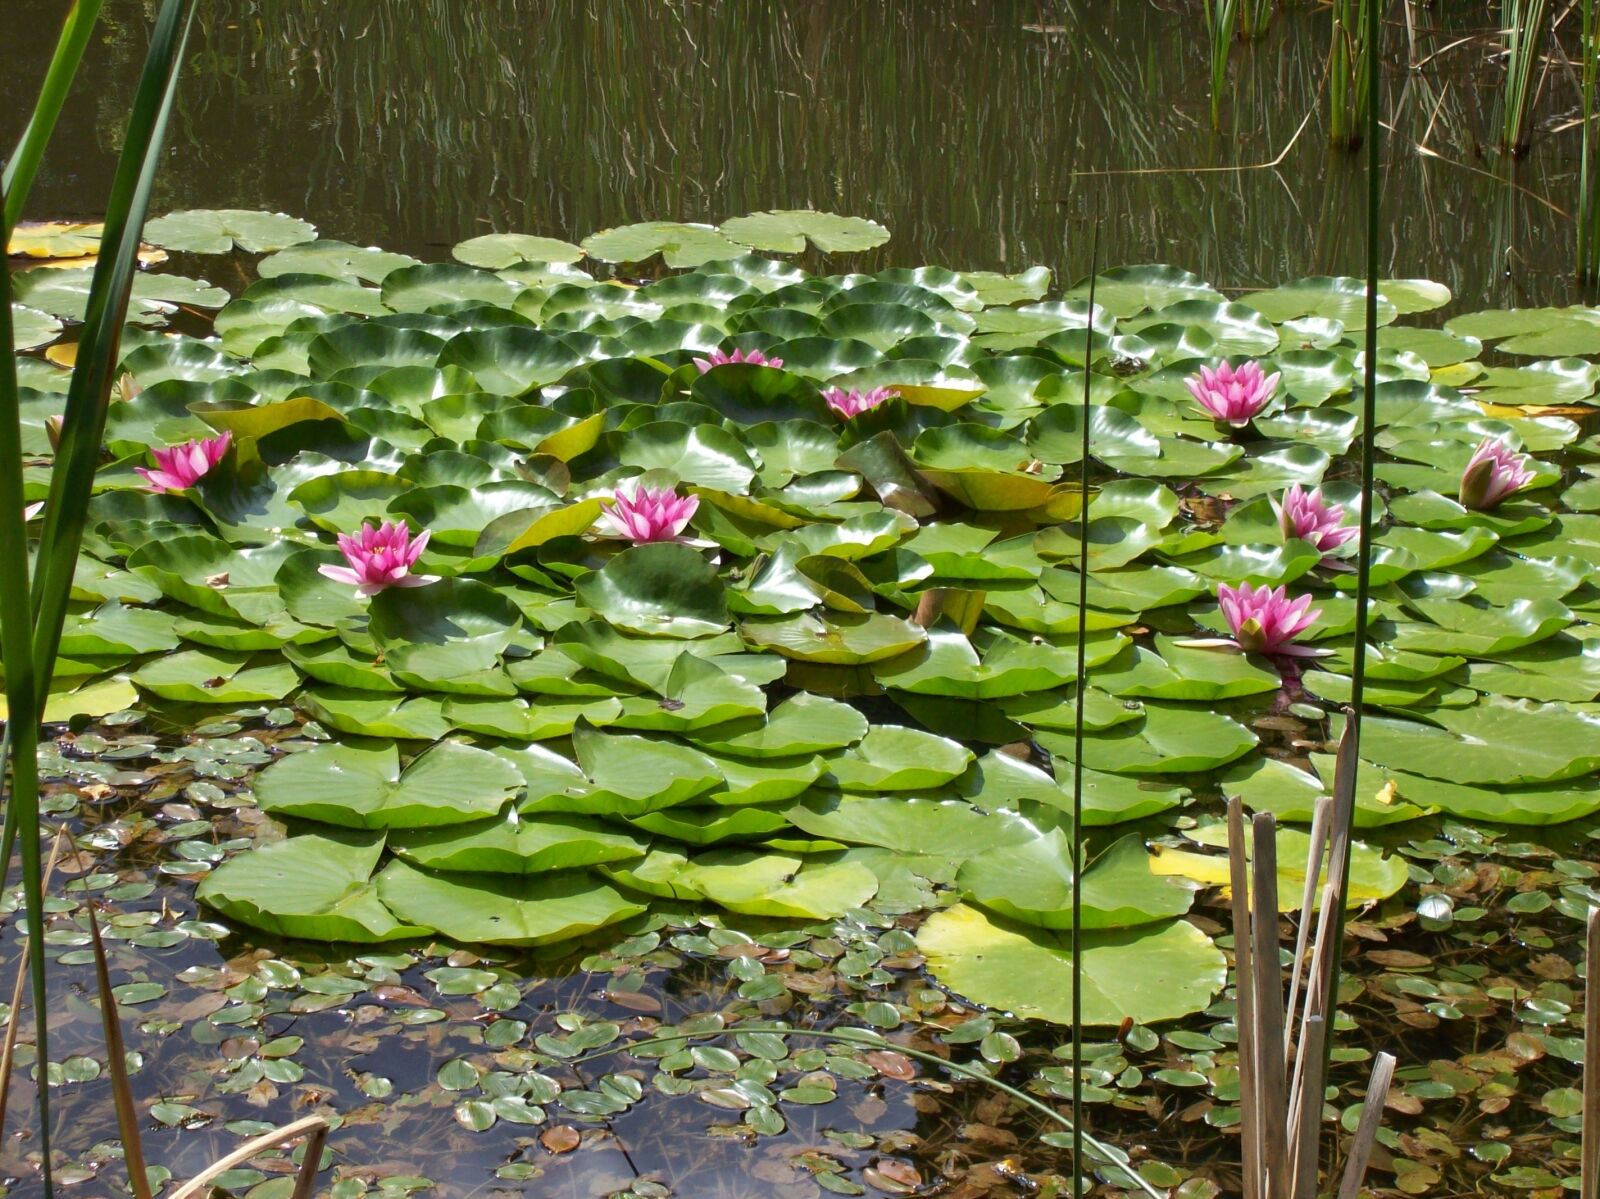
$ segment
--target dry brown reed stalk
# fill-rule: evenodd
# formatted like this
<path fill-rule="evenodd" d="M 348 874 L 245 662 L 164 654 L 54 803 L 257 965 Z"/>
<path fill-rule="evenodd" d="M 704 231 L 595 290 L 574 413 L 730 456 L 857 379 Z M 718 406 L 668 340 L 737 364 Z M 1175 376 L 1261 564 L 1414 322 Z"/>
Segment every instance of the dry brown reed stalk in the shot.
<path fill-rule="evenodd" d="M 1247 836 L 1241 800 L 1233 798 L 1228 807 L 1229 863 L 1235 953 L 1241 1113 L 1242 1194 L 1248 1199 L 1317 1199 L 1329 1038 L 1337 1002 L 1329 987 L 1330 967 L 1343 931 L 1339 915 L 1347 894 L 1343 868 L 1354 817 L 1356 755 L 1348 732 L 1340 744 L 1332 797 L 1320 800 L 1314 813 L 1287 1003 L 1280 961 L 1277 827 L 1272 813 L 1255 814 Z M 1342 1184 L 1360 1190 L 1396 1060 L 1389 1054 L 1379 1054 L 1368 1090 L 1368 1104 L 1350 1147 Z"/>

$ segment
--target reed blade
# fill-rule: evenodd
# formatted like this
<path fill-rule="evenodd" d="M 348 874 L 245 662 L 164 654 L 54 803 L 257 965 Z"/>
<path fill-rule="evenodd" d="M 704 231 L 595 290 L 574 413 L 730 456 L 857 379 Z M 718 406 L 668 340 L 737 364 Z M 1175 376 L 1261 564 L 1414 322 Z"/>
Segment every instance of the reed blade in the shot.
<path fill-rule="evenodd" d="M 53 470 L 32 593 L 34 613 L 33 654 L 35 685 L 41 698 L 48 689 L 81 542 L 87 509 L 101 450 L 108 398 L 119 357 L 121 334 L 137 262 L 137 252 L 163 144 L 193 10 L 192 0 L 164 0 L 155 24 L 141 79 L 133 102 L 107 212 L 100 253 L 94 269 L 75 366 L 66 401 L 60 447 Z"/>
<path fill-rule="evenodd" d="M 1255 1022 L 1254 979 L 1249 873 L 1242 799 L 1236 794 L 1229 799 L 1227 812 L 1231 901 L 1235 966 L 1237 1050 L 1241 1100 L 1241 1159 L 1243 1199 L 1260 1199 L 1262 1158 L 1260 1126 L 1261 1107 L 1256 1087 L 1257 1079 L 1256 1063 L 1259 1047 Z"/>
<path fill-rule="evenodd" d="M 1583 1080 L 1583 1102 L 1581 1132 L 1579 1199 L 1600 1199 L 1600 908 L 1589 908 L 1586 930 L 1586 966 Z"/>
<path fill-rule="evenodd" d="M 1097 200 L 1091 239 L 1088 308 L 1083 371 L 1083 411 L 1081 426 L 1078 532 L 1079 559 L 1072 820 L 1073 885 L 1071 906 L 1072 1024 L 1073 1197 L 1083 1195 L 1082 1070 L 1082 951 L 1081 932 L 1083 860 L 1083 756 L 1086 694 L 1088 687 L 1086 652 L 1089 563 L 1091 414 L 1091 371 L 1094 354 L 1095 287 L 1098 268 L 1099 217 Z"/>

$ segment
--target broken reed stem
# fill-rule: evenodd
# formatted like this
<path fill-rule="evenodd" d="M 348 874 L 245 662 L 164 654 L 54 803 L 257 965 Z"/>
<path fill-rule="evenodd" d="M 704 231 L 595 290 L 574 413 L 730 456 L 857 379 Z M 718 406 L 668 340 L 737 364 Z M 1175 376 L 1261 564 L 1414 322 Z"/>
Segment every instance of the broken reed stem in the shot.
<path fill-rule="evenodd" d="M 307 1135 L 306 1152 L 290 1199 L 307 1199 L 311 1194 L 314 1179 L 329 1125 L 325 1118 L 313 1114 L 251 1140 L 209 1166 L 174 1192 L 169 1199 L 197 1199 L 206 1193 L 207 1184 L 217 1176 L 252 1159 L 259 1153 L 302 1135 Z"/>
<path fill-rule="evenodd" d="M 31 949 L 31 938 L 35 930 L 30 929 L 30 935 L 21 940 L 19 968 L 11 999 L 3 1047 L 0 1051 L 0 1132 L 4 1129 L 14 1068 L 14 1056 L 20 1028 L 19 1015 L 26 987 Z M 64 826 L 58 828 L 43 875 L 42 890 L 48 890 L 67 831 Z"/>
<path fill-rule="evenodd" d="M 1379 1127 L 1386 1098 L 1396 1065 L 1396 1057 L 1383 1051 L 1377 1055 L 1370 1078 L 1359 1123 L 1351 1143 L 1345 1169 L 1338 1192 L 1338 1199 L 1358 1199 Z"/>
<path fill-rule="evenodd" d="M 1237 1047 L 1241 1097 L 1241 1163 L 1243 1174 L 1242 1199 L 1262 1199 L 1259 1193 L 1261 1155 L 1259 1117 L 1261 1113 L 1255 1099 L 1255 1056 L 1257 1052 L 1252 951 L 1253 928 L 1251 914 L 1242 798 L 1235 796 L 1229 800 L 1227 815 L 1235 971 Z"/>
<path fill-rule="evenodd" d="M 114 1105 L 123 1143 L 125 1165 L 135 1199 L 152 1199 L 148 1178 L 136 1107 L 127 1071 L 126 1056 L 116 998 L 112 989 L 106 955 L 96 915 L 93 898 L 84 903 L 91 934 L 102 1020 Z"/>
<path fill-rule="evenodd" d="M 1320 1131 L 1324 1086 L 1301 1073 L 1299 1091 L 1288 1115 L 1293 1131 L 1291 1150 L 1293 1161 L 1293 1199 L 1316 1199 L 1318 1170 L 1320 1155 Z M 1328 1025 L 1323 1016 L 1319 1015 L 1308 1019 L 1298 1054 L 1303 1061 L 1321 1061 Z"/>
<path fill-rule="evenodd" d="M 1257 813 L 1252 820 L 1252 882 L 1251 893 L 1256 1030 L 1255 1063 L 1258 1115 L 1261 1131 L 1263 1178 L 1260 1199 L 1290 1199 L 1287 1183 L 1287 1143 L 1285 1075 L 1282 1047 L 1284 1034 L 1284 1006 L 1277 913 L 1277 876 L 1276 821 L 1272 813 Z"/>
<path fill-rule="evenodd" d="M 1583 1082 L 1583 1096 L 1579 1199 L 1596 1199 L 1600 1194 L 1600 908 L 1589 908 L 1587 923 Z"/>
<path fill-rule="evenodd" d="M 1285 1059 L 1288 1064 L 1293 1048 L 1293 1032 L 1312 916 L 1315 909 L 1317 886 L 1320 881 L 1332 801 L 1329 797 L 1319 797 L 1314 809 L 1308 852 L 1305 886 L 1301 905 L 1286 1013 Z"/>

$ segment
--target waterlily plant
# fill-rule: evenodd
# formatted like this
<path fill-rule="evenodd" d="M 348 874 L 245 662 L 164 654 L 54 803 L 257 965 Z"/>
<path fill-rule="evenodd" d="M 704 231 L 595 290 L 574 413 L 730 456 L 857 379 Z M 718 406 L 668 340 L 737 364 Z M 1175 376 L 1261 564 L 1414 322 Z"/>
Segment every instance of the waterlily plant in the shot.
<path fill-rule="evenodd" d="M 365 521 L 356 535 L 341 534 L 336 541 L 348 566 L 324 565 L 319 567 L 320 573 L 333 580 L 355 586 L 360 596 L 371 596 L 390 587 L 420 587 L 438 580 L 438 576 L 413 574 L 412 570 L 429 541 L 430 531 L 424 530 L 414 538 L 405 522 L 387 521 L 375 528 Z"/>
<path fill-rule="evenodd" d="M 1185 379 L 1185 384 L 1201 409 L 1215 420 L 1241 429 L 1263 411 L 1271 400 L 1280 381 L 1280 374 L 1265 375 L 1258 363 L 1252 360 L 1235 367 L 1225 361 L 1218 368 L 1202 367 L 1198 373 Z"/>
<path fill-rule="evenodd" d="M 610 534 L 638 544 L 682 540 L 682 534 L 699 506 L 699 496 L 679 496 L 674 488 L 635 486 L 632 490 L 620 491 L 607 503 L 603 502 L 601 523 Z"/>
<path fill-rule="evenodd" d="M 192 487 L 222 460 L 231 442 L 231 433 L 226 431 L 215 438 L 192 440 L 177 446 L 151 450 L 156 465 L 154 469 L 140 467 L 134 469 L 146 480 L 148 490 L 158 494 L 182 491 Z"/>
<path fill-rule="evenodd" d="M 1532 481 L 1535 472 L 1528 466 L 1528 456 L 1516 452 L 1504 441 L 1495 437 L 1486 437 L 1477 447 L 1462 475 L 1459 492 L 1459 501 L 1464 507 L 1479 511 L 1491 509 Z"/>

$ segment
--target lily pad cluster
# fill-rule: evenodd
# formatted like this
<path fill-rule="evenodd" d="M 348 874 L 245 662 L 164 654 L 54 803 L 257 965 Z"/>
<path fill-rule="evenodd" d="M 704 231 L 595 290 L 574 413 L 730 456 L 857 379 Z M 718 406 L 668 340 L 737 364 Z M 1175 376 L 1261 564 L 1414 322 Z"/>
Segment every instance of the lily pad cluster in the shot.
<path fill-rule="evenodd" d="M 143 276 L 147 306 L 134 309 L 58 676 L 57 715 L 123 708 L 134 695 L 182 704 L 291 703 L 338 740 L 281 757 L 261 775 L 255 799 L 287 832 L 208 875 L 201 898 L 237 921 L 288 936 L 373 943 L 438 933 L 470 944 L 545 945 L 632 918 L 663 898 L 771 918 L 933 910 L 921 942 L 937 976 L 971 997 L 1058 1020 L 1071 995 L 1064 934 L 1081 887 L 1091 1020 L 1167 1019 L 1204 1007 L 1223 982 L 1222 954 L 1183 916 L 1217 861 L 1199 851 L 1148 856 L 1140 831 L 1117 827 L 1224 793 L 1302 821 L 1331 779 L 1326 743 L 1264 746 L 1256 718 L 1270 704 L 1321 720 L 1331 741 L 1350 685 L 1353 576 L 1311 542 L 1284 536 L 1272 503 L 1294 483 L 1358 509 L 1349 451 L 1359 423 L 1363 296 L 1357 280 L 1314 278 L 1230 300 L 1197 276 L 1166 265 L 1116 268 L 1047 300 L 1048 272 L 963 274 L 934 267 L 820 275 L 744 248 L 848 254 L 883 240 L 872 223 L 811 213 L 767 213 L 710 226 L 630 226 L 573 244 L 513 233 L 472 239 L 444 264 L 314 238 L 314 229 L 275 214 L 183 213 L 151 223 L 149 240 L 178 251 L 251 255 L 256 280 L 236 296 L 173 274 Z M 1358 822 L 1372 827 L 1435 812 L 1488 821 L 1554 823 L 1600 810 L 1594 567 L 1600 554 L 1600 446 L 1582 427 L 1600 368 L 1575 357 L 1486 364 L 1483 337 L 1575 337 L 1576 314 L 1460 317 L 1441 330 L 1398 322 L 1449 301 L 1435 283 L 1393 280 L 1380 301 L 1378 554 Z M 29 500 L 44 499 L 70 346 L 51 342 L 81 312 L 70 269 L 19 275 Z M 1300 638 L 1330 653 L 1311 668 L 1215 649 L 1217 586 L 1248 583 L 1315 595 L 1321 619 Z M 386 522 L 410 529 L 417 586 L 352 587 L 335 541 Z M 1197 409 L 1186 381 L 1200 369 L 1252 364 L 1281 381 L 1269 406 L 1241 429 Z M 1484 512 L 1454 499 L 1462 470 L 1486 436 L 1538 456 L 1527 488 Z M 640 486 L 695 498 L 678 538 L 633 545 L 601 516 Z M 151 491 L 152 452 L 226 434 L 224 450 L 188 487 Z M 1070 817 L 1079 632 L 1085 659 L 1085 861 L 1072 861 Z M 178 309 L 215 311 L 210 336 L 147 331 Z M 1391 893 L 1404 877 L 1373 852 L 1362 872 L 1368 899 Z M 601 266 L 660 254 L 650 277 L 607 276 Z M 1077 540 L 1083 471 L 1091 483 L 1088 546 Z"/>

